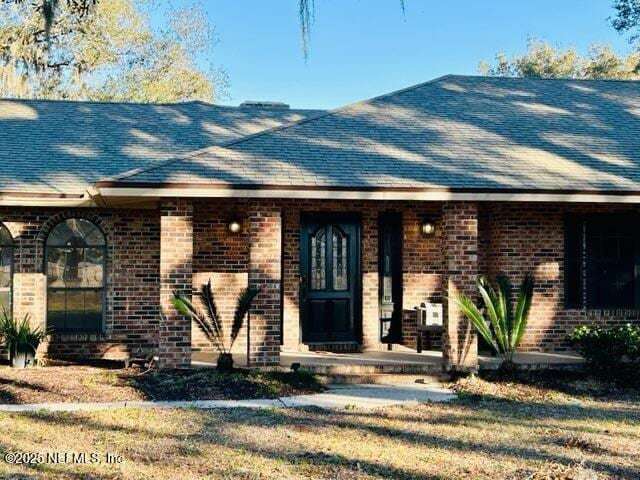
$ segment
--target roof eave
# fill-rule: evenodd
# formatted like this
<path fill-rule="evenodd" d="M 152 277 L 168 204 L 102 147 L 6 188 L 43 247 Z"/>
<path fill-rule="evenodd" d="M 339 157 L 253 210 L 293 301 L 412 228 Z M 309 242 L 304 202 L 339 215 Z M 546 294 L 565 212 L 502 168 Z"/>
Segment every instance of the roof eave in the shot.
<path fill-rule="evenodd" d="M 59 207 L 94 207 L 98 205 L 94 196 L 86 194 L 71 194 L 43 192 L 0 192 L 0 206 L 36 206 Z"/>
<path fill-rule="evenodd" d="M 153 184 L 139 183 L 100 182 L 97 186 L 101 196 L 105 198 L 131 197 L 151 199 L 159 199 L 169 197 L 202 198 L 280 198 L 334 200 L 376 200 L 380 201 L 399 200 L 428 201 L 473 201 L 528 202 L 593 203 L 640 203 L 640 191 L 601 191 L 522 189 L 478 189 L 437 187 L 421 188 L 391 187 L 360 187 L 306 186 L 205 184 L 173 183 L 157 183 Z"/>

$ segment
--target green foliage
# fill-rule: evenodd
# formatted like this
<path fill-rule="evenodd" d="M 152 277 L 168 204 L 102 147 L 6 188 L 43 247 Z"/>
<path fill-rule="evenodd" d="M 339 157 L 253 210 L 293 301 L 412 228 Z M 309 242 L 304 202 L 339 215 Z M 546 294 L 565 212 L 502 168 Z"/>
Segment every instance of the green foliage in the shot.
<path fill-rule="evenodd" d="M 503 359 L 504 363 L 512 363 L 514 354 L 518 347 L 525 330 L 533 295 L 534 284 L 533 277 L 527 274 L 524 278 L 519 289 L 515 311 L 512 304 L 512 287 L 506 276 L 498 276 L 495 287 L 483 276 L 479 277 L 477 284 L 484 306 L 482 310 L 476 306 L 472 300 L 462 293 L 455 300 L 464 314 L 471 322 L 478 332 L 485 340 Z"/>
<path fill-rule="evenodd" d="M 150 21 L 151 0 L 110 0 L 98 2 L 91 8 L 79 8 L 76 2 L 56 2 L 55 14 L 48 29 L 40 7 L 29 2 L 3 2 L 0 6 L 0 96 L 23 98 L 56 98 L 113 101 L 167 102 L 194 99 L 213 101 L 223 93 L 226 79 L 224 73 L 213 69 L 203 69 L 196 65 L 196 58 L 211 51 L 216 42 L 215 32 L 201 8 L 191 7 L 169 10 L 161 28 L 152 28 Z"/>
<path fill-rule="evenodd" d="M 200 291 L 195 294 L 199 297 L 204 310 L 197 307 L 187 298 L 179 292 L 175 292 L 171 302 L 182 315 L 192 318 L 201 328 L 208 339 L 223 356 L 229 354 L 244 324 L 244 320 L 255 298 L 259 292 L 257 288 L 248 287 L 241 292 L 237 301 L 230 335 L 228 341 L 224 332 L 223 325 L 217 307 L 210 280 L 206 284 L 202 285 Z"/>
<path fill-rule="evenodd" d="M 640 326 L 634 326 L 627 324 L 608 328 L 596 325 L 581 326 L 575 329 L 569 337 L 569 340 L 577 351 L 584 356 L 588 364 L 599 373 L 615 373 L 624 369 L 625 359 L 635 363 L 640 363 Z"/>
<path fill-rule="evenodd" d="M 31 351 L 35 353 L 40 343 L 47 338 L 48 334 L 40 325 L 34 328 L 31 325 L 29 316 L 25 315 L 21 321 L 14 319 L 3 307 L 0 319 L 0 338 L 5 348 L 9 351 L 11 356 L 15 356 L 19 352 Z"/>
<path fill-rule="evenodd" d="M 613 6 L 616 12 L 615 17 L 611 19 L 613 27 L 620 33 L 626 33 L 631 32 L 630 41 L 636 41 L 640 36 L 640 0 L 615 0 Z"/>
<path fill-rule="evenodd" d="M 625 56 L 619 56 L 611 47 L 604 45 L 593 45 L 586 56 L 582 56 L 573 48 L 562 50 L 547 43 L 533 38 L 529 40 L 527 53 L 521 56 L 515 56 L 510 60 L 504 52 L 497 53 L 494 65 L 482 62 L 479 67 L 480 72 L 485 75 L 503 77 L 567 78 L 616 79 L 640 79 L 640 55 L 637 51 Z"/>

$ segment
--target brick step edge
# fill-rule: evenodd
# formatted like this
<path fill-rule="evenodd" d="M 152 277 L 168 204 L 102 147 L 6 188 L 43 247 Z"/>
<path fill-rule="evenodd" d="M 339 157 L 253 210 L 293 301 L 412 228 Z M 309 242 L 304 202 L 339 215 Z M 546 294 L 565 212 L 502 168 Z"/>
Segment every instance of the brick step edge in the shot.
<path fill-rule="evenodd" d="M 405 374 L 352 374 L 348 375 L 342 374 L 331 374 L 329 375 L 316 375 L 316 377 L 321 384 L 329 385 L 332 384 L 400 384 L 415 383 L 431 385 L 439 385 L 448 378 L 444 375 L 440 374 L 417 375 Z"/>
<path fill-rule="evenodd" d="M 427 375 L 437 375 L 442 373 L 442 366 L 438 364 L 385 365 L 306 365 L 303 363 L 299 368 L 317 375 L 360 375 L 383 374 Z"/>

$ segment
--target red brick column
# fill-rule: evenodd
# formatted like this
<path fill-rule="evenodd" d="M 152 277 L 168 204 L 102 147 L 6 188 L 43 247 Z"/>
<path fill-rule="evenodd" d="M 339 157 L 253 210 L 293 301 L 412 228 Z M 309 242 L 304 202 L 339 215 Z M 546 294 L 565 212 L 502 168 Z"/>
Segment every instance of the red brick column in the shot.
<path fill-rule="evenodd" d="M 159 332 L 159 367 L 164 368 L 189 368 L 191 363 L 191 321 L 178 313 L 171 303 L 171 299 L 174 291 L 181 291 L 190 297 L 192 288 L 193 241 L 193 205 L 190 200 L 178 199 L 162 201 L 160 208 L 160 294 L 161 318 Z"/>
<path fill-rule="evenodd" d="M 443 364 L 446 369 L 473 369 L 477 367 L 477 338 L 472 326 L 463 315 L 453 299 L 460 293 L 464 293 L 474 300 L 477 296 L 476 282 L 478 273 L 478 224 L 477 205 L 472 202 L 449 202 L 444 206 L 443 225 L 445 263 L 444 268 L 444 283 L 443 288 L 446 298 L 444 302 L 443 351 Z"/>
<path fill-rule="evenodd" d="M 381 350 L 385 347 L 380 341 L 379 291 L 378 252 L 378 211 L 374 208 L 362 208 L 362 230 L 361 234 L 362 240 L 361 248 L 362 270 L 362 348 L 366 351 Z"/>
<path fill-rule="evenodd" d="M 262 366 L 279 365 L 280 351 L 281 305 L 281 262 L 282 258 L 281 237 L 282 231 L 281 208 L 274 203 L 257 203 L 249 207 L 249 285 L 261 289 L 250 312 L 249 349 L 249 362 L 251 366 Z"/>

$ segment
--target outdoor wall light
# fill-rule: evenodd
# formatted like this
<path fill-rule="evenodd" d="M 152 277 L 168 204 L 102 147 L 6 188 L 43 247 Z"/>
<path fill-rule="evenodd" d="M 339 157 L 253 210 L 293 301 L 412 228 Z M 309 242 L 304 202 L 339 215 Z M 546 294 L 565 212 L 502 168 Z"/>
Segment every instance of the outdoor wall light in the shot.
<path fill-rule="evenodd" d="M 421 233 L 426 237 L 430 237 L 434 235 L 436 230 L 435 223 L 430 219 L 424 219 L 421 225 Z"/>
<path fill-rule="evenodd" d="M 231 233 L 235 234 L 240 232 L 242 228 L 241 222 L 240 221 L 236 219 L 232 219 L 228 224 L 228 229 Z"/>

